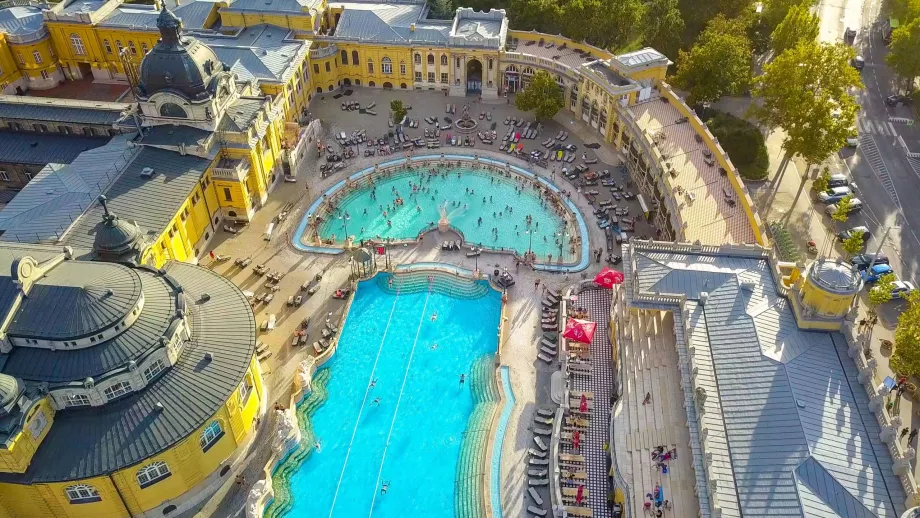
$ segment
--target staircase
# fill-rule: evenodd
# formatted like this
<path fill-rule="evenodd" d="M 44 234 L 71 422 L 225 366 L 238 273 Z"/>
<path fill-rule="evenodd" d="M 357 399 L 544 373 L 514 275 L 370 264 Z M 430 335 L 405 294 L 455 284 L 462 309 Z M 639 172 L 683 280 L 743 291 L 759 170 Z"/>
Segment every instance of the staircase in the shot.
<path fill-rule="evenodd" d="M 466 299 L 475 299 L 483 297 L 489 292 L 490 288 L 486 281 L 475 280 L 436 270 L 424 270 L 420 271 L 399 272 L 394 274 L 377 275 L 375 278 L 379 287 L 390 293 L 394 293 L 398 290 L 402 294 L 418 293 L 429 291 L 448 295 L 455 298 Z M 390 278 L 393 282 L 390 286 Z"/>
<path fill-rule="evenodd" d="M 484 518 L 487 514 L 485 506 L 485 490 L 486 475 L 491 467 L 487 454 L 489 441 L 493 431 L 491 425 L 494 416 L 499 407 L 500 397 L 495 381 L 494 357 L 486 354 L 474 363 L 470 376 L 470 384 L 474 405 L 463 436 L 457 467 L 457 473 L 455 481 L 455 517 L 460 518 Z"/>

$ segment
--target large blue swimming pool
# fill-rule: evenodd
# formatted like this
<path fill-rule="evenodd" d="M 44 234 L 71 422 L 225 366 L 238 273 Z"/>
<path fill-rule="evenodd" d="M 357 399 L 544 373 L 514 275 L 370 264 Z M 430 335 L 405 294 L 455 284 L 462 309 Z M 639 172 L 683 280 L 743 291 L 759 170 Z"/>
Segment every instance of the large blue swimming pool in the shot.
<path fill-rule="evenodd" d="M 339 244 L 347 234 L 358 240 L 389 238 L 398 239 L 415 239 L 420 231 L 440 219 L 440 207 L 446 206 L 450 224 L 463 233 L 467 244 L 479 244 L 485 248 L 514 250 L 521 254 L 533 249 L 540 261 L 546 261 L 551 253 L 556 261 L 561 251 L 564 262 L 573 260 L 570 241 L 575 233 L 574 227 L 566 228 L 563 217 L 556 212 L 553 205 L 519 175 L 506 176 L 479 168 L 463 167 L 441 168 L 443 174 L 429 176 L 424 168 L 398 171 L 389 177 L 378 177 L 372 186 L 365 181 L 338 204 L 336 213 L 320 224 L 319 233 L 324 240 L 333 239 Z M 403 203 L 397 207 L 396 198 L 401 198 Z"/>
<path fill-rule="evenodd" d="M 352 518 L 374 516 L 385 518 L 409 517 L 446 518 L 454 516 L 456 479 L 463 438 L 474 404 L 470 383 L 459 384 L 461 373 L 469 380 L 474 363 L 496 353 L 501 301 L 498 292 L 483 288 L 475 298 L 456 298 L 436 292 L 393 293 L 386 287 L 385 276 L 360 283 L 339 341 L 338 349 L 330 365 L 329 398 L 312 418 L 314 432 L 320 446 L 291 479 L 293 507 L 287 516 L 317 518 L 333 517 Z M 380 494 L 383 484 L 388 483 L 386 494 Z"/>

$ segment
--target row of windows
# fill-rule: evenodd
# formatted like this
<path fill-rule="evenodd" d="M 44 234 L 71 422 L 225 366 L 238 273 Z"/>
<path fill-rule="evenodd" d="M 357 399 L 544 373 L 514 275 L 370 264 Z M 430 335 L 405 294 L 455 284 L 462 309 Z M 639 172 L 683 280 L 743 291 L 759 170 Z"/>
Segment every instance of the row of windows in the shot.
<path fill-rule="evenodd" d="M 166 461 L 156 461 L 152 463 L 142 467 L 136 472 L 136 480 L 141 488 L 148 487 L 171 476 L 171 471 Z M 71 504 L 81 504 L 101 501 L 101 496 L 99 492 L 94 486 L 87 484 L 77 484 L 65 487 L 65 494 Z M 212 421 L 202 432 L 199 438 L 199 444 L 203 451 L 207 451 L 224 436 L 224 431 L 219 421 Z"/>
<path fill-rule="evenodd" d="M 112 47 L 108 39 L 103 39 L 103 46 L 107 54 L 112 55 L 113 51 Z M 137 56 L 138 52 L 134 42 L 129 40 L 128 45 L 128 49 L 132 55 Z M 115 41 L 119 55 L 124 51 L 124 47 L 120 39 Z M 142 41 L 141 46 L 142 55 L 146 55 L 149 50 L 148 44 Z M 79 37 L 72 33 L 71 38 L 72 45 L 75 35 L 79 40 Z M 77 52 L 77 47 L 74 45 L 75 52 Z M 81 43 L 81 49 L 82 47 L 82 41 Z"/>
<path fill-rule="evenodd" d="M 94 136 L 100 136 L 106 134 L 106 130 L 99 129 L 91 127 L 83 127 L 81 131 L 83 135 Z M 52 132 L 48 125 L 39 123 L 32 123 L 32 130 L 41 133 Z M 72 135 L 77 133 L 73 126 L 59 125 L 56 130 L 62 134 Z M 18 132 L 27 131 L 21 123 L 17 122 L 8 122 L 9 129 Z M 115 136 L 116 130 L 110 128 L 107 132 L 109 136 Z"/>

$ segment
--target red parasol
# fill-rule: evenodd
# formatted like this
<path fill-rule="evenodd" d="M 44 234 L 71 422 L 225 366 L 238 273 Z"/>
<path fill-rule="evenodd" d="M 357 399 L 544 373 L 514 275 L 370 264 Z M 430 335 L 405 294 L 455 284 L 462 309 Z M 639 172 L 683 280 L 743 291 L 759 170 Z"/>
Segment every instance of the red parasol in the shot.
<path fill-rule="evenodd" d="M 580 505 L 582 501 L 583 497 L 584 486 L 583 485 L 579 485 L 577 489 L 576 499 L 576 503 Z"/>
<path fill-rule="evenodd" d="M 563 333 L 563 337 L 578 342 L 589 344 L 591 343 L 596 327 L 596 323 L 590 321 L 568 318 L 565 329 Z"/>
<path fill-rule="evenodd" d="M 582 393 L 580 404 L 580 410 L 583 414 L 587 412 L 587 400 L 586 396 Z"/>
<path fill-rule="evenodd" d="M 602 271 L 598 273 L 594 280 L 595 283 L 605 288 L 611 289 L 614 285 L 624 283 L 624 275 L 622 272 L 605 267 Z"/>

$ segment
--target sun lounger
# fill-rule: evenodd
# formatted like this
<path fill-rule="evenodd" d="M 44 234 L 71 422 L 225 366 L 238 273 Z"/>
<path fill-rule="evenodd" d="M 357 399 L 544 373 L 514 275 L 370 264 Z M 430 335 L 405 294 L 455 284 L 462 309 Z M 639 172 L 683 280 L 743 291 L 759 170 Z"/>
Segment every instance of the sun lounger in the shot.
<path fill-rule="evenodd" d="M 541 347 L 541 352 L 546 354 L 552 356 L 556 355 L 556 350 L 543 346 L 545 347 Z"/>
<path fill-rule="evenodd" d="M 533 432 L 537 435 L 550 436 L 552 432 L 550 429 L 539 428 L 535 428 Z"/>
<path fill-rule="evenodd" d="M 548 479 L 538 479 L 530 478 L 528 482 L 529 486 L 547 486 L 548 484 Z"/>
<path fill-rule="evenodd" d="M 567 426 L 587 429 L 590 425 L 590 422 L 586 419 L 578 417 L 565 417 L 565 423 Z"/>
<path fill-rule="evenodd" d="M 536 412 L 539 415 L 546 417 L 551 417 L 555 414 L 554 410 L 546 408 L 538 408 Z"/>
<path fill-rule="evenodd" d="M 547 451 L 548 448 L 547 445 L 541 437 L 534 437 L 534 443 L 543 451 Z"/>
<path fill-rule="evenodd" d="M 545 338 L 544 337 L 541 341 L 541 347 L 544 347 L 554 349 L 557 347 L 556 343 Z"/>
<path fill-rule="evenodd" d="M 575 516 L 585 518 L 593 518 L 593 511 L 591 508 L 579 506 L 566 506 L 565 511 L 571 516 Z"/>
<path fill-rule="evenodd" d="M 581 391 L 573 390 L 569 392 L 571 396 L 579 398 L 583 395 L 587 398 L 585 399 L 592 400 L 594 397 L 594 393 L 590 391 Z"/>
<path fill-rule="evenodd" d="M 534 421 L 537 423 L 541 424 L 552 425 L 554 419 L 537 416 L 534 416 Z"/>
<path fill-rule="evenodd" d="M 541 352 L 538 356 L 538 358 L 546 363 L 551 363 L 555 360 L 554 359 L 553 357 Z"/>
<path fill-rule="evenodd" d="M 532 513 L 539 516 L 546 516 L 547 512 L 546 510 L 537 507 L 530 505 L 532 506 L 528 506 L 528 512 Z"/>
<path fill-rule="evenodd" d="M 543 500 L 537 492 L 536 490 L 531 487 L 528 488 L 528 493 L 537 505 L 541 505 L 543 504 Z"/>
<path fill-rule="evenodd" d="M 583 464 L 585 460 L 584 456 L 579 454 L 571 454 L 559 453 L 559 460 L 562 461 L 575 462 Z"/>
<path fill-rule="evenodd" d="M 532 458 L 529 460 L 529 464 L 541 466 L 550 464 L 549 463 L 549 459 L 544 459 Z"/>
<path fill-rule="evenodd" d="M 548 474 L 548 470 L 546 469 L 532 469 L 528 470 L 528 476 L 540 477 L 544 477 Z"/>
<path fill-rule="evenodd" d="M 574 398 L 570 398 L 570 406 L 574 408 L 578 408 L 581 404 L 580 398 L 576 398 L 572 397 Z M 586 397 L 586 407 L 589 409 L 593 409 L 593 400 Z"/>
<path fill-rule="evenodd" d="M 578 489 L 571 487 L 561 487 L 563 497 L 570 497 L 573 499 L 577 497 Z M 589 495 L 589 488 L 585 487 L 582 492 L 583 499 L 586 499 Z"/>
<path fill-rule="evenodd" d="M 575 472 L 568 470 L 563 469 L 561 472 L 561 478 L 565 479 L 576 480 L 588 480 L 587 473 L 583 471 L 575 471 Z"/>
<path fill-rule="evenodd" d="M 544 339 L 548 340 L 554 343 L 558 341 L 558 333 L 544 333 L 543 335 Z"/>
<path fill-rule="evenodd" d="M 528 453 L 533 456 L 541 458 L 545 458 L 547 454 L 547 452 L 543 451 L 539 451 L 535 449 L 531 448 L 528 448 Z"/>

